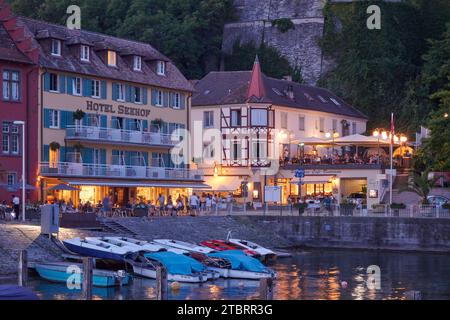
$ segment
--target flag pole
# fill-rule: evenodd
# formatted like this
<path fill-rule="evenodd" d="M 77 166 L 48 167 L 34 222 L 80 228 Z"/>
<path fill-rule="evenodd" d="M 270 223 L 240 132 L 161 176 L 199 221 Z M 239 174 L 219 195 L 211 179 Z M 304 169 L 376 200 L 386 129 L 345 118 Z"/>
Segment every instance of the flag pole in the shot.
<path fill-rule="evenodd" d="M 394 121 L 394 116 L 392 112 L 391 115 L 391 130 L 390 149 L 390 176 L 389 174 L 390 182 L 390 205 L 392 205 L 393 197 L 393 193 L 392 195 L 393 189 L 393 144 L 395 132 Z"/>

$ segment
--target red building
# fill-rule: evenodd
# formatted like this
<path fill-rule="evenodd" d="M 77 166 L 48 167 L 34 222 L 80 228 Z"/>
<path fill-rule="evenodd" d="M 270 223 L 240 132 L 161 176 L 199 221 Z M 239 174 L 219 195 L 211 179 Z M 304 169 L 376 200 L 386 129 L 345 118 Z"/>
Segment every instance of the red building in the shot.
<path fill-rule="evenodd" d="M 38 64 L 39 50 L 34 47 L 32 38 L 26 34 L 24 27 L 19 25 L 17 20 L 4 0 L 0 0 L 0 135 L 0 200 L 10 202 L 13 193 L 21 196 L 22 158 L 23 149 L 22 140 L 22 125 L 14 125 L 14 121 L 25 121 L 26 161 L 26 184 L 37 187 L 38 153 L 37 147 L 38 139 Z M 27 190 L 27 200 L 33 201 L 37 200 L 37 191 Z"/>

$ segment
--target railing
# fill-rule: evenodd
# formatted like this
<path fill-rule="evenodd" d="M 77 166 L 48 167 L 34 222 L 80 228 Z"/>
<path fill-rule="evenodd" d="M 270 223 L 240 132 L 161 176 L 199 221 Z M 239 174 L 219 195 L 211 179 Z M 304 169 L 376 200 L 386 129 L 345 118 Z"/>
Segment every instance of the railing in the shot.
<path fill-rule="evenodd" d="M 203 172 L 200 170 L 193 170 L 181 168 L 150 167 L 142 166 L 110 165 L 87 164 L 62 162 L 55 164 L 46 162 L 40 163 L 40 173 L 42 176 L 57 177 L 75 177 L 98 178 L 112 178 L 135 179 L 175 180 L 182 180 L 203 181 Z"/>
<path fill-rule="evenodd" d="M 73 140 L 83 140 L 102 141 L 110 143 L 117 143 L 146 145 L 157 146 L 164 146 L 173 147 L 181 140 L 177 139 L 173 140 L 171 134 L 166 134 L 151 132 L 144 132 L 136 130 L 126 130 L 109 128 L 105 128 L 89 126 L 68 126 L 66 129 L 66 139 Z"/>

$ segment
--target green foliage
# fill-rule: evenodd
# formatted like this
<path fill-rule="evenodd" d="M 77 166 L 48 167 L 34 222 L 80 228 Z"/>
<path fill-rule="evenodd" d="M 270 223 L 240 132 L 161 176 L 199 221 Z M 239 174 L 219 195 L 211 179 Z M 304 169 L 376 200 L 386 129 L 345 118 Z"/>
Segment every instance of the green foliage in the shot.
<path fill-rule="evenodd" d="M 434 186 L 436 182 L 440 177 L 436 177 L 430 180 L 428 177 L 429 170 L 426 170 L 420 174 L 414 173 L 413 179 L 411 184 L 407 187 L 400 190 L 400 192 L 410 191 L 415 193 L 420 196 L 422 200 L 422 204 L 428 204 L 428 200 L 427 198 L 429 194 Z"/>
<path fill-rule="evenodd" d="M 295 29 L 295 26 L 291 19 L 287 18 L 279 18 L 281 19 L 276 19 L 272 21 L 272 25 L 276 27 L 281 33 L 285 33 L 289 31 L 290 30 Z"/>
<path fill-rule="evenodd" d="M 288 60 L 280 55 L 280 54 L 275 48 L 267 46 L 263 44 L 259 47 L 256 47 L 254 43 L 241 44 L 237 40 L 233 47 L 233 53 L 225 57 L 225 65 L 227 71 L 234 71 L 251 70 L 256 56 L 258 54 L 262 71 L 268 76 L 281 79 L 285 76 L 295 76 L 295 79 L 301 81 L 301 74 L 299 69 L 293 69 L 290 65 Z"/>
<path fill-rule="evenodd" d="M 189 78 L 200 78 L 212 68 L 218 69 L 224 22 L 234 20 L 233 0 L 94 0 L 30 0 L 14 0 L 10 0 L 14 11 L 19 14 L 56 23 L 64 24 L 67 18 L 66 9 L 70 4 L 80 5 L 82 17 L 82 28 L 84 29 L 150 43 L 164 54 L 171 58 L 184 75 Z"/>

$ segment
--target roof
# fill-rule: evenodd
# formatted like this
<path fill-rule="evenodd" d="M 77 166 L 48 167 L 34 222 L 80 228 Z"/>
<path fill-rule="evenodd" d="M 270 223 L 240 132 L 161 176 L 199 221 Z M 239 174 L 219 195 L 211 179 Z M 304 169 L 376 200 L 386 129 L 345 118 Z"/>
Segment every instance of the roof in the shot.
<path fill-rule="evenodd" d="M 33 40 L 40 50 L 40 54 L 39 63 L 41 67 L 64 72 L 76 73 L 86 75 L 102 78 L 106 78 L 187 91 L 193 91 L 193 87 L 173 63 L 172 61 L 158 51 L 151 45 L 146 43 L 128 40 L 93 32 L 82 30 L 73 30 L 69 29 L 64 26 L 23 17 L 18 17 L 18 24 L 23 25 L 29 35 L 33 36 Z M 166 76 L 157 75 L 155 71 L 147 64 L 143 63 L 142 72 L 136 72 L 132 70 L 132 66 L 123 58 L 131 54 L 142 56 L 144 61 L 162 60 L 167 62 L 166 71 Z M 41 41 L 49 38 L 53 38 L 62 40 L 62 45 L 63 53 L 62 57 L 54 57 L 48 50 L 44 50 Z M 93 45 L 90 56 L 90 62 L 82 62 L 73 52 L 70 47 L 79 44 Z M 109 67 L 100 59 L 99 51 L 110 49 L 117 51 L 117 67 Z"/>
<path fill-rule="evenodd" d="M 247 98 L 250 99 L 254 99 L 258 100 L 263 98 L 266 94 L 265 88 L 260 65 L 258 56 L 256 56 L 252 72 L 250 83 L 248 87 L 248 91 Z"/>
<path fill-rule="evenodd" d="M 31 64 L 32 62 L 29 58 L 24 55 L 17 47 L 15 43 L 12 39 L 9 34 L 4 27 L 2 23 L 0 23 L 0 60 L 4 60 L 16 62 L 23 63 Z"/>
<path fill-rule="evenodd" d="M 290 81 L 277 79 L 266 76 L 262 73 L 265 91 L 265 96 L 259 100 L 254 97 L 247 98 L 249 86 L 252 76 L 252 71 L 227 71 L 225 72 L 211 72 L 202 79 L 196 83 L 195 88 L 196 92 L 193 97 L 192 102 L 193 107 L 231 104 L 258 103 L 266 103 L 279 106 L 301 109 L 311 110 L 359 118 L 367 119 L 367 116 L 350 105 L 327 89 L 305 85 Z"/>

